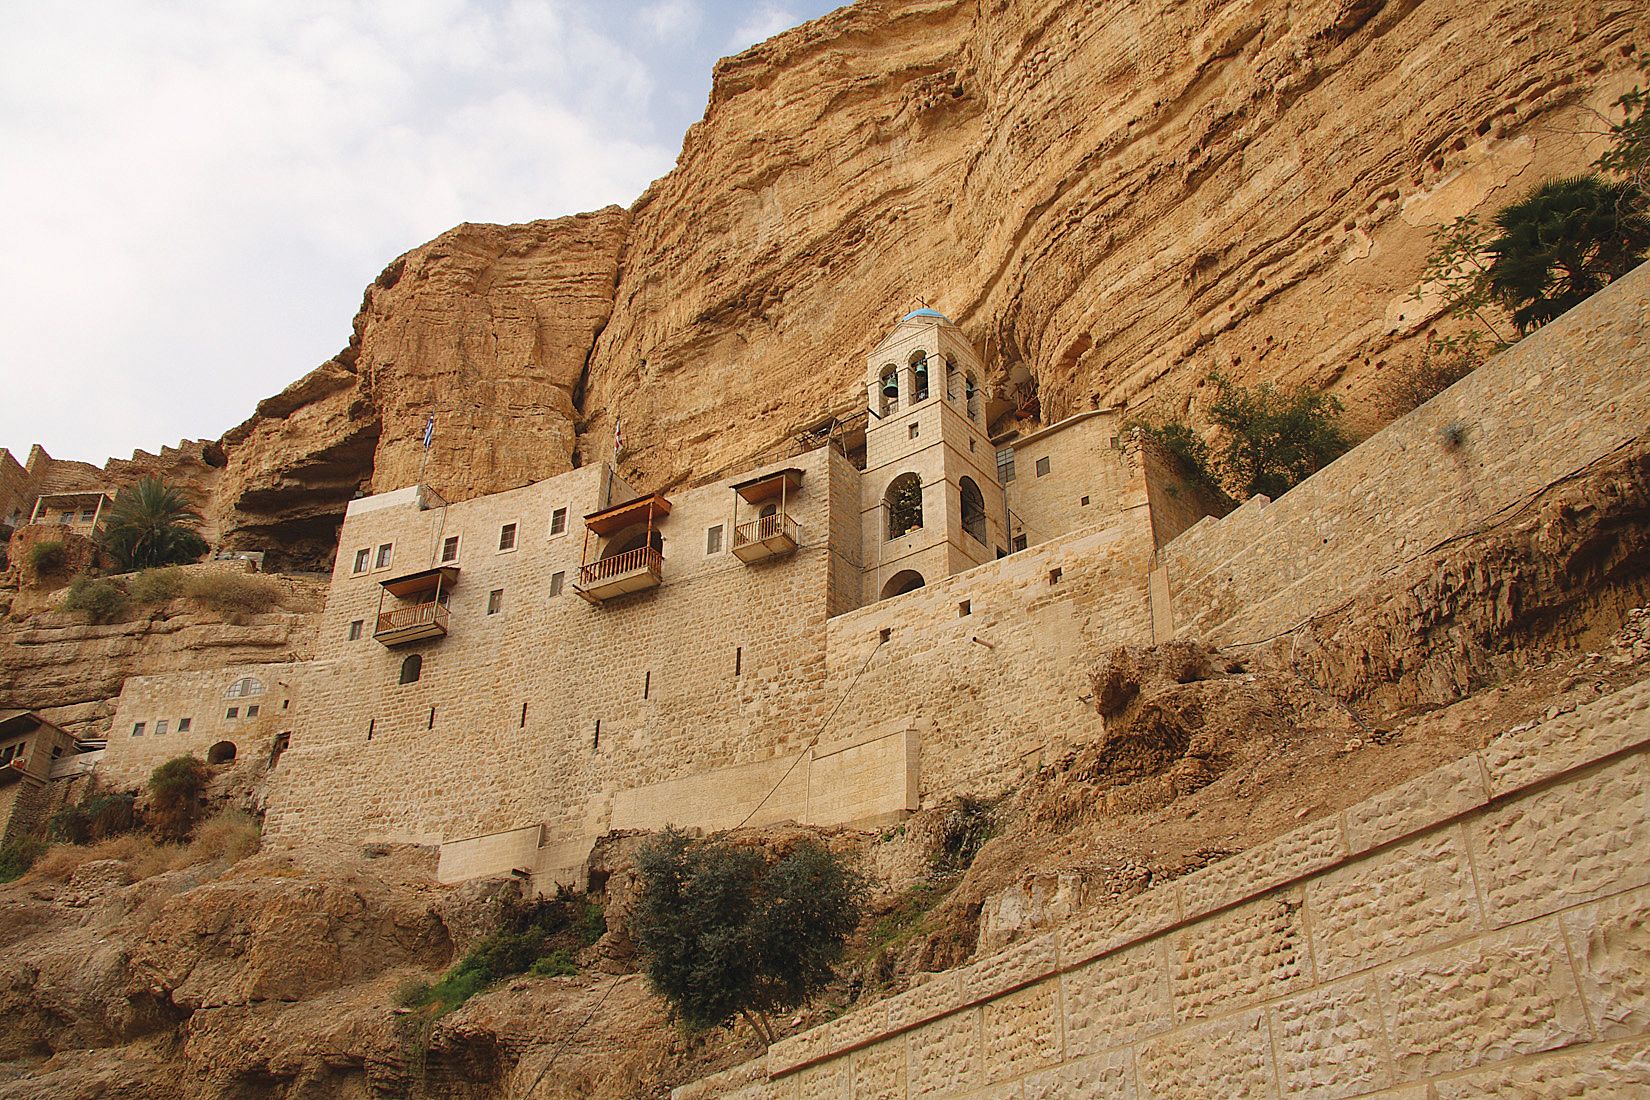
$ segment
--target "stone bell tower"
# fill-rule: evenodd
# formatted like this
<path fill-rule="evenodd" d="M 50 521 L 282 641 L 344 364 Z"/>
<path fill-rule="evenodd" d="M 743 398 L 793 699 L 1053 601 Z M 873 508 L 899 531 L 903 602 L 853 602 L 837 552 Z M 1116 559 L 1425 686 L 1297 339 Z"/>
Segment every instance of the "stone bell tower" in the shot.
<path fill-rule="evenodd" d="M 866 377 L 869 407 L 861 504 L 866 603 L 893 596 L 991 560 L 1007 551 L 1006 496 L 996 477 L 995 453 L 986 432 L 982 368 L 976 353 L 953 323 L 933 309 L 909 312 L 868 357 Z"/>

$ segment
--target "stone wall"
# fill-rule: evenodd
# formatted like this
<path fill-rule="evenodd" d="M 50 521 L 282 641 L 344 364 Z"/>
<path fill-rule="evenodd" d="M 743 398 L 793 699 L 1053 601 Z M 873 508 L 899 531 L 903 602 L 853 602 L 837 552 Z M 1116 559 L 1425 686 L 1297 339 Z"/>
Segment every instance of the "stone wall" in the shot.
<path fill-rule="evenodd" d="M 931 584 L 919 590 L 833 618 L 827 626 L 828 702 L 841 705 L 826 738 L 896 719 L 925 719 L 933 728 L 923 738 L 921 768 L 924 805 L 955 792 L 982 794 L 1002 788 L 1028 769 L 1100 734 L 1103 723 L 1089 699 L 1093 659 L 1113 646 L 1153 641 L 1148 582 L 1153 546 L 1144 480 L 1136 463 L 1132 490 L 1114 500 L 1119 510 L 1108 525 L 1087 528 Z"/>
<path fill-rule="evenodd" d="M 235 760 L 269 759 L 278 734 L 292 730 L 304 665 L 299 663 L 239 665 L 218 669 L 126 678 L 96 772 L 102 783 L 119 788 L 141 787 L 155 767 L 176 756 L 191 754 L 206 761 L 213 746 L 227 741 L 235 747 Z M 249 677 L 263 689 L 253 694 L 226 694 Z"/>
<path fill-rule="evenodd" d="M 1124 499 L 1135 487 L 1139 470 L 1124 460 L 1114 441 L 1120 429 L 1120 416 L 1107 410 L 1079 414 L 1048 428 L 1007 444 L 1015 451 L 1015 475 L 1006 488 L 1013 536 L 1025 536 L 1030 546 L 1097 523 L 1125 506 Z M 1047 473 L 1038 475 L 1039 464 L 1046 464 Z"/>
<path fill-rule="evenodd" d="M 1210 1098 L 1239 1096 L 1394 1097 L 1644 1095 L 1650 1085 L 1650 680 L 1558 718 L 1504 733 L 1481 751 L 1205 869 L 771 1046 L 764 1058 L 674 1091 L 672 1100 L 821 1100 L 867 1096 Z"/>
<path fill-rule="evenodd" d="M 345 522 L 332 586 L 291 752 L 272 789 L 268 825 L 271 835 L 363 836 L 431 843 L 545 824 L 547 844 L 607 831 L 616 793 L 727 767 L 794 757 L 824 713 L 827 594 L 845 578 L 826 539 L 838 522 L 832 505 L 856 498 L 835 483 L 858 474 L 828 448 L 782 462 L 805 472 L 787 507 L 801 529 L 801 547 L 788 557 L 746 566 L 730 553 L 733 494 L 724 482 L 669 495 L 674 509 L 661 523 L 665 578 L 658 588 L 594 606 L 573 591 L 584 540 L 582 517 L 607 503 L 606 466 L 586 467 L 513 491 L 423 510 L 397 493 L 355 502 Z M 372 637 L 381 581 L 435 565 L 445 538 L 461 539 L 447 636 L 390 648 Z M 418 682 L 398 683 L 402 662 L 414 652 L 424 659 Z M 515 548 L 499 551 L 500 528 L 517 523 Z M 708 554 L 707 531 L 722 526 L 721 551 Z M 567 508 L 566 533 L 549 533 L 558 508 Z M 383 545 L 391 546 L 389 568 L 372 568 Z M 359 549 L 369 550 L 367 572 L 352 572 Z M 494 591 L 500 592 L 498 613 L 486 612 Z"/>
<path fill-rule="evenodd" d="M 1241 644 L 1275 637 L 1330 609 L 1395 568 L 1472 531 L 1491 528 L 1547 488 L 1643 436 L 1650 421 L 1650 374 L 1643 365 L 1650 334 L 1650 265 L 1645 265 L 1497 357 L 1426 404 L 1392 424 L 1273 503 L 1254 497 L 1223 520 L 1202 522 L 1172 542 L 1161 559 L 1167 570 L 1177 634 L 1219 644 Z"/>

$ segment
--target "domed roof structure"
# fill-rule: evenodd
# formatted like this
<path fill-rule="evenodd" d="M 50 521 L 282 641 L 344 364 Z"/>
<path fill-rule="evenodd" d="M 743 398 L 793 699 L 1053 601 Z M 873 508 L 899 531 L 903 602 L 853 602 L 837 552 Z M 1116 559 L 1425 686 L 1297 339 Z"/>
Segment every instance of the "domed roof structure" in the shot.
<path fill-rule="evenodd" d="M 901 320 L 902 322 L 918 318 L 934 318 L 951 323 L 948 318 L 939 312 L 930 308 L 925 307 L 913 311 L 905 315 Z"/>

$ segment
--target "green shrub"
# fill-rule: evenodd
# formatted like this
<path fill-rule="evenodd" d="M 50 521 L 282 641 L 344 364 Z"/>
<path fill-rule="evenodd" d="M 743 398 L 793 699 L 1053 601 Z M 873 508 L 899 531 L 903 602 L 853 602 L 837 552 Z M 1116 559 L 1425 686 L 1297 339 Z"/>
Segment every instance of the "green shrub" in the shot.
<path fill-rule="evenodd" d="M 1285 392 L 1265 383 L 1252 388 L 1240 387 L 1218 374 L 1209 376 L 1219 393 L 1209 410 L 1210 419 L 1224 438 L 1219 454 L 1219 472 L 1226 491 L 1242 497 L 1264 494 L 1273 500 L 1348 450 L 1351 444 L 1338 423 L 1343 406 L 1333 396 L 1302 386 Z"/>
<path fill-rule="evenodd" d="M 73 580 L 61 606 L 66 610 L 86 612 L 91 622 L 101 624 L 117 621 L 125 612 L 128 604 L 126 592 L 120 583 L 112 578 L 96 578 L 81 576 Z"/>
<path fill-rule="evenodd" d="M 934 870 L 941 874 L 960 872 L 968 868 L 983 845 L 995 832 L 995 821 L 991 805 L 965 796 L 959 798 L 956 805 L 948 811 L 940 825 L 939 844 L 932 861 Z"/>
<path fill-rule="evenodd" d="M 27 836 L 15 839 L 0 849 L 0 882 L 10 882 L 20 877 L 30 869 L 45 851 L 47 846 L 43 840 L 35 837 Z"/>
<path fill-rule="evenodd" d="M 67 563 L 67 548 L 62 540 L 47 540 L 35 544 L 28 551 L 28 563 L 33 572 L 38 576 L 54 575 L 60 572 Z"/>
<path fill-rule="evenodd" d="M 182 755 L 168 760 L 153 771 L 148 781 L 150 796 L 150 823 L 154 832 L 164 840 L 182 841 L 187 838 L 200 813 L 202 799 L 210 773 L 209 766 L 193 755 Z"/>
<path fill-rule="evenodd" d="M 600 906 L 563 891 L 556 898 L 535 903 L 505 906 L 496 929 L 475 944 L 456 965 L 431 984 L 409 978 L 396 991 L 396 1004 L 420 1010 L 429 1020 L 445 1014 L 502 979 L 525 973 L 537 976 L 565 976 L 578 972 L 573 952 L 596 941 L 605 929 L 605 919 Z"/>
<path fill-rule="evenodd" d="M 669 828 L 639 851 L 637 862 L 643 889 L 629 922 L 633 936 L 645 956 L 647 977 L 689 1029 L 702 1030 L 725 1025 L 741 1015 L 767 1043 L 774 1037 L 768 1014 L 796 1008 L 825 987 L 858 920 L 866 887 L 864 880 L 824 846 L 805 840 L 777 859 L 763 850 L 719 837 L 697 842 Z"/>
<path fill-rule="evenodd" d="M 158 604 L 167 602 L 183 594 L 185 583 L 183 571 L 174 565 L 144 570 L 127 577 L 127 590 L 133 600 L 146 604 Z"/>
<path fill-rule="evenodd" d="M 61 842 L 80 845 L 103 840 L 129 831 L 135 826 L 134 795 L 123 792 L 97 796 L 83 800 L 80 804 L 65 805 L 51 815 L 48 821 L 48 830 L 53 839 Z"/>

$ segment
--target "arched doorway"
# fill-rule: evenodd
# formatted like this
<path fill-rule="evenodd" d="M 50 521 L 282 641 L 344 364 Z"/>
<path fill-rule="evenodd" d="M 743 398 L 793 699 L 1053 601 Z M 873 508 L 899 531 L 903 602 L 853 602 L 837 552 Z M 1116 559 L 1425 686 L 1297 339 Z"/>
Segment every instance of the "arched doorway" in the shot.
<path fill-rule="evenodd" d="M 216 765 L 234 762 L 237 753 L 237 749 L 234 743 L 229 741 L 220 741 L 209 748 L 206 762 L 210 765 Z"/>
<path fill-rule="evenodd" d="M 885 599 L 919 589 L 925 586 L 925 581 L 922 575 L 914 570 L 901 570 L 893 575 L 882 587 L 881 598 Z"/>
<path fill-rule="evenodd" d="M 887 516 L 887 540 L 896 539 L 909 532 L 924 527 L 921 479 L 915 472 L 908 472 L 897 477 L 890 483 L 885 493 L 884 503 Z"/>

